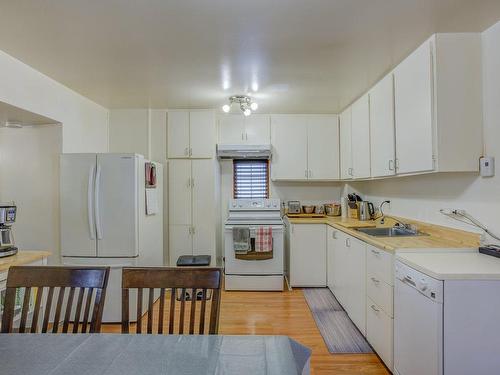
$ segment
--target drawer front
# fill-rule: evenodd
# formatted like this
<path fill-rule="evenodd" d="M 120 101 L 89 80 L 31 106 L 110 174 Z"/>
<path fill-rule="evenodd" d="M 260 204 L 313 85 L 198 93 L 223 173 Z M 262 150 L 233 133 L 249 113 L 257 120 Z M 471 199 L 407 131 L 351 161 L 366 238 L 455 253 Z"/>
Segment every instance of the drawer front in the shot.
<path fill-rule="evenodd" d="M 393 286 L 392 286 L 381 280 L 375 275 L 368 273 L 367 276 L 367 293 L 368 297 L 384 310 L 385 313 L 392 317 L 393 317 Z"/>
<path fill-rule="evenodd" d="M 369 275 L 372 275 L 381 280 L 393 286 L 394 284 L 393 276 L 394 262 L 393 255 L 383 250 L 377 248 L 371 245 L 367 245 L 367 271 Z"/>
<path fill-rule="evenodd" d="M 367 327 L 366 331 L 367 333 L 366 337 L 368 341 L 389 369 L 389 370 L 393 371 L 393 319 L 386 314 L 376 303 L 369 298 L 367 298 Z"/>

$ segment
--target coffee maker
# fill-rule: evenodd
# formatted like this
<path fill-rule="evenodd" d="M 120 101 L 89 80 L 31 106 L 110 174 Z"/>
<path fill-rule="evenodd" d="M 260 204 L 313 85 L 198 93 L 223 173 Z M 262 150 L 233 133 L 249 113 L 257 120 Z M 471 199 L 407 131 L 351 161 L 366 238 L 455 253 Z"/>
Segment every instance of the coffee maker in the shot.
<path fill-rule="evenodd" d="M 4 204 L 0 203 L 0 258 L 3 257 L 14 255 L 17 253 L 18 249 L 15 245 L 11 226 L 15 222 L 16 218 L 17 207 L 12 204 Z"/>

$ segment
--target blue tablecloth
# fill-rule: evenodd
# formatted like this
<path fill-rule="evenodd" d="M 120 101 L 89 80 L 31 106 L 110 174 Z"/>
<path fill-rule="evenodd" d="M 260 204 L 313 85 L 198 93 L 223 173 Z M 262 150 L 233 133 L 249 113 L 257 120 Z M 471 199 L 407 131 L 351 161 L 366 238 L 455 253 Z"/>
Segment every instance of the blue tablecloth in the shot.
<path fill-rule="evenodd" d="M 80 375 L 127 375 L 132 374 L 149 375 L 170 374 L 175 375 L 226 374 L 251 375 L 270 374 L 308 374 L 311 350 L 284 336 L 227 336 L 207 335 L 203 336 L 187 335 L 133 335 L 111 334 L 0 334 L 0 374 L 8 374 L 41 375 L 46 374 L 57 375 L 61 374 Z"/>

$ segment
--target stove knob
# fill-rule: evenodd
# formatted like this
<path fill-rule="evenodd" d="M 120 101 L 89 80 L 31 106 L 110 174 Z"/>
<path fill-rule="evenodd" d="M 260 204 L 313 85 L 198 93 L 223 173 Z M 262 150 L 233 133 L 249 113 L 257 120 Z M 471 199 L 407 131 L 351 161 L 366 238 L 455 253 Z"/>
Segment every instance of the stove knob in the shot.
<path fill-rule="evenodd" d="M 428 283 L 423 280 L 420 280 L 418 286 L 421 291 L 426 291 L 428 288 Z"/>

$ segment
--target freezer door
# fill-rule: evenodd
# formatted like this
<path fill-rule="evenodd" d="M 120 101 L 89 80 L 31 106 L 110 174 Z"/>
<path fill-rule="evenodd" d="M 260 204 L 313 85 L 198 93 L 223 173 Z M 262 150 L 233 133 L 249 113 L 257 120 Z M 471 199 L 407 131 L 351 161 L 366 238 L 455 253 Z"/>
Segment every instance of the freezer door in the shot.
<path fill-rule="evenodd" d="M 138 177 L 139 155 L 129 154 L 97 154 L 95 193 L 95 209 L 96 235 L 98 239 L 97 252 L 97 257 L 134 257 L 138 255 Z"/>
<path fill-rule="evenodd" d="M 60 154 L 60 232 L 61 254 L 67 256 L 96 257 L 96 232 L 93 208 L 94 208 L 94 200 L 93 200 L 96 165 L 96 154 Z"/>

